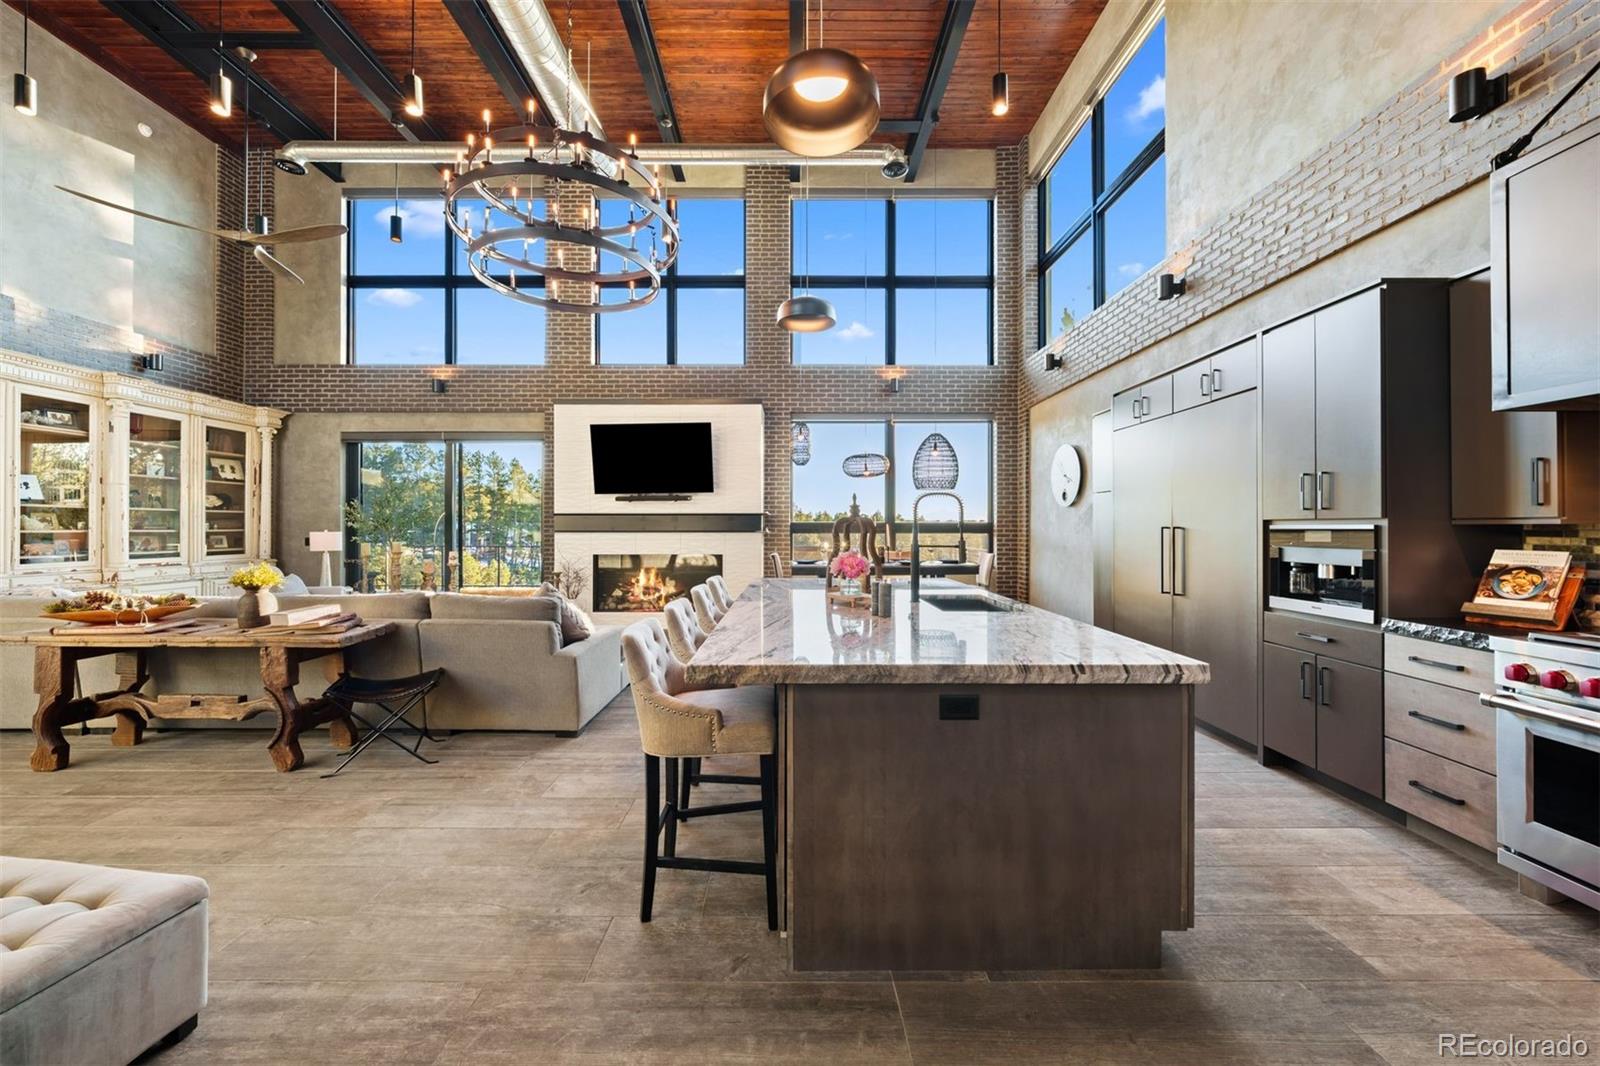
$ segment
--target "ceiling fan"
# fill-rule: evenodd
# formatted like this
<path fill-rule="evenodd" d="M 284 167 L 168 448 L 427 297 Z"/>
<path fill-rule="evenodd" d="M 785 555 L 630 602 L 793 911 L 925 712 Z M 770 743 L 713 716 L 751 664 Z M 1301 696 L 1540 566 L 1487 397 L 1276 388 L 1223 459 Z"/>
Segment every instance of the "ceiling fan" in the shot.
<path fill-rule="evenodd" d="M 59 190 L 93 203 L 157 222 L 211 235 L 251 249 L 253 256 L 277 277 L 304 284 L 304 279 L 273 255 L 267 247 L 283 243 L 300 243 L 342 236 L 348 231 L 344 224 L 332 224 L 301 227 L 262 234 L 258 234 L 245 229 L 221 229 L 197 226 L 159 216 L 99 198 L 80 191 L 57 185 Z"/>

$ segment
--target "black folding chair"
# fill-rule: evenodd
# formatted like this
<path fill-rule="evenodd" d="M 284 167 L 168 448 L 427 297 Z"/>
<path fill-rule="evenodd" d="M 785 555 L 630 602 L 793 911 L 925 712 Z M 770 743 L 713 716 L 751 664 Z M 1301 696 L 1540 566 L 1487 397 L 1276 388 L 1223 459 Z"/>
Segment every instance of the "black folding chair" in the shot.
<path fill-rule="evenodd" d="M 365 730 L 365 735 L 347 752 L 342 755 L 336 769 L 320 776 L 326 778 L 334 776 L 343 770 L 375 740 L 382 737 L 423 763 L 435 764 L 439 761 L 421 756 L 419 750 L 424 739 L 442 744 L 443 739 L 432 735 L 428 730 L 425 697 L 438 683 L 444 673 L 443 669 L 435 669 L 411 677 L 388 679 L 369 679 L 343 674 L 325 691 L 324 696 L 340 707 Z M 356 703 L 376 705 L 385 716 L 375 725 L 353 710 Z M 402 728 L 414 734 L 416 739 L 410 747 L 389 733 L 392 728 Z M 405 715 L 421 703 L 421 727 L 412 724 Z"/>

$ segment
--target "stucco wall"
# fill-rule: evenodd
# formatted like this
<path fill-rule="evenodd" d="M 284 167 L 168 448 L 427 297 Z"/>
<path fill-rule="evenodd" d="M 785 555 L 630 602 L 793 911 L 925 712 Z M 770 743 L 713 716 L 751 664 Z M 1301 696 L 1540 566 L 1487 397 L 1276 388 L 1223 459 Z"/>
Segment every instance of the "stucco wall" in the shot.
<path fill-rule="evenodd" d="M 29 28 L 29 71 L 39 82 L 40 114 L 25 118 L 7 105 L 0 112 L 0 292 L 24 303 L 61 311 L 194 350 L 215 351 L 215 248 L 211 237 L 92 205 L 56 190 L 57 183 L 192 225 L 212 226 L 216 201 L 216 155 L 213 143 L 36 25 Z M 8 75 L 21 69 L 22 15 L 8 6 L 0 8 L 0 68 Z M 149 139 L 137 132 L 141 121 L 153 130 Z"/>
<path fill-rule="evenodd" d="M 343 529 L 344 490 L 342 437 L 346 434 L 394 433 L 398 436 L 454 432 L 525 434 L 545 432 L 545 418 L 538 412 L 494 415 L 361 413 L 335 414 L 298 414 L 291 416 L 278 437 L 275 496 L 275 542 L 281 567 L 287 572 L 299 574 L 313 585 L 320 574 L 321 556 L 305 548 L 305 535 L 314 530 Z M 334 559 L 336 583 L 340 582 L 340 559 Z"/>

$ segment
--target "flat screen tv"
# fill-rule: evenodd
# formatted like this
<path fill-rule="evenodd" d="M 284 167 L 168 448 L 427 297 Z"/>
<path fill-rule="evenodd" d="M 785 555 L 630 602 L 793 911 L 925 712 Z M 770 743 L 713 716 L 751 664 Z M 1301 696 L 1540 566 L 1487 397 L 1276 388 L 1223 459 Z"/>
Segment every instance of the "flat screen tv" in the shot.
<path fill-rule="evenodd" d="M 646 423 L 592 424 L 590 428 L 594 490 L 597 495 L 679 495 L 710 492 L 714 490 L 711 424 L 706 422 Z"/>

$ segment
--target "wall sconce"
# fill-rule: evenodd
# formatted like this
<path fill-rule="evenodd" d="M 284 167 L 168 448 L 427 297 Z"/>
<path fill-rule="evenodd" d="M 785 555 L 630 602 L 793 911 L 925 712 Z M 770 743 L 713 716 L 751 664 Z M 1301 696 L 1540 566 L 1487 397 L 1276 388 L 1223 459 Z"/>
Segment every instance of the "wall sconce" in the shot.
<path fill-rule="evenodd" d="M 1487 77 L 1486 68 L 1476 67 L 1457 74 L 1450 82 L 1448 95 L 1450 123 L 1458 123 L 1478 118 L 1494 110 L 1506 102 L 1508 98 L 1508 74 L 1502 74 L 1492 79 Z"/>
<path fill-rule="evenodd" d="M 1165 301 L 1186 293 L 1186 277 L 1178 277 L 1169 273 L 1165 273 L 1158 276 L 1158 301 Z"/>
<path fill-rule="evenodd" d="M 164 360 L 162 355 L 158 353 L 147 353 L 140 356 L 140 366 L 142 370 L 152 372 L 161 372 L 164 368 Z"/>
<path fill-rule="evenodd" d="M 1053 371 L 1061 368 L 1064 364 L 1059 353 L 1052 351 L 1046 352 L 1045 365 L 1046 371 Z"/>
<path fill-rule="evenodd" d="M 442 378 L 435 377 L 431 379 L 431 389 L 434 394 L 444 394 L 447 390 L 447 382 Z"/>

